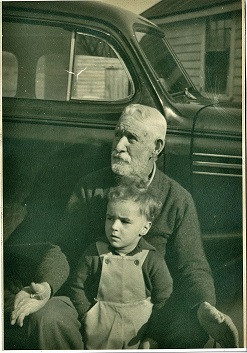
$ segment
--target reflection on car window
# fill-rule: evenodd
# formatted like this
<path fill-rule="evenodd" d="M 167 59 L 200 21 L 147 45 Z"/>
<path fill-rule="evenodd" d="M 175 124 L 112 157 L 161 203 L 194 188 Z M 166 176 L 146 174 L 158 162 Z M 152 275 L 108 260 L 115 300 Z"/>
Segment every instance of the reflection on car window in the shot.
<path fill-rule="evenodd" d="M 18 63 L 15 55 L 12 53 L 3 50 L 2 55 L 2 92 L 3 96 L 8 97 L 15 97 L 17 89 L 18 66 Z"/>
<path fill-rule="evenodd" d="M 66 100 L 67 94 L 68 78 L 68 74 L 67 70 L 69 63 L 69 55 L 57 53 L 42 55 L 38 60 L 36 69 L 36 73 L 35 90 L 36 98 L 41 99 Z"/>
<path fill-rule="evenodd" d="M 157 34 L 153 34 L 140 32 L 136 32 L 136 37 L 142 49 L 150 63 L 152 67 L 157 75 L 160 82 L 167 92 L 172 95 L 180 92 L 184 92 L 186 88 L 187 88 L 193 85 L 191 81 L 187 78 L 182 70 L 174 58 L 169 49 L 163 38 Z"/>
<path fill-rule="evenodd" d="M 13 23 L 7 22 L 3 24 L 3 50 L 11 53 L 16 59 L 18 63 L 18 76 L 15 98 L 52 99 L 64 100 L 64 92 L 67 88 L 67 84 L 63 81 L 67 80 L 67 74 L 65 70 L 69 66 L 70 52 L 71 33 L 63 28 L 33 24 L 19 23 Z"/>
<path fill-rule="evenodd" d="M 5 22 L 3 26 L 3 97 L 9 97 L 64 101 L 69 100 L 94 100 L 99 101 L 106 100 L 113 101 L 125 99 L 134 93 L 133 84 L 127 69 L 122 60 L 110 44 L 98 36 L 72 32 L 60 27 L 28 23 L 15 23 Z"/>
<path fill-rule="evenodd" d="M 72 98 L 75 99 L 110 100 L 118 100 L 126 98 L 133 93 L 132 85 L 126 68 L 109 44 L 103 40 L 94 36 L 78 33 L 76 39 L 75 57 L 72 81 Z"/>

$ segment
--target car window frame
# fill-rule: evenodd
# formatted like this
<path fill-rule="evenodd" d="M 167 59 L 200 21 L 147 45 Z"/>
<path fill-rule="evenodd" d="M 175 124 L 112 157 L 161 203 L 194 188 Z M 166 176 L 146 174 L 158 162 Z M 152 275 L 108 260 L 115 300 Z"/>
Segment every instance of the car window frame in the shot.
<path fill-rule="evenodd" d="M 12 17 L 7 15 L 3 16 L 2 23 L 7 22 L 22 23 L 34 25 L 42 25 L 47 26 L 60 27 L 71 32 L 71 34 L 81 33 L 91 35 L 96 35 L 108 44 L 116 54 L 123 67 L 132 87 L 132 94 L 125 98 L 117 100 L 94 100 L 84 99 L 76 100 L 78 99 L 61 100 L 37 99 L 17 97 L 3 97 L 4 100 L 9 99 L 33 101 L 37 104 L 41 101 L 61 103 L 62 104 L 83 104 L 92 106 L 105 105 L 109 105 L 124 106 L 134 100 L 140 89 L 140 84 L 139 77 L 133 64 L 120 40 L 113 35 L 114 31 L 112 31 L 110 35 L 103 29 L 98 27 L 100 23 L 94 21 L 92 22 L 85 19 L 85 23 L 76 23 L 72 24 L 65 21 L 34 18 L 33 17 L 29 18 L 25 16 L 18 17 L 16 16 Z M 71 60 L 71 53 L 68 53 L 69 60 Z M 74 58 L 74 52 L 73 54 L 73 60 Z"/>

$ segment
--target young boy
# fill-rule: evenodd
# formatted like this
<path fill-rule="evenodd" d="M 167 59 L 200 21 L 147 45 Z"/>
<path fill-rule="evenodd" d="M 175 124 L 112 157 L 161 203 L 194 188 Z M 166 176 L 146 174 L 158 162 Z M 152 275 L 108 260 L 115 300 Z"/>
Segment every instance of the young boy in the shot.
<path fill-rule="evenodd" d="M 152 316 L 156 314 L 159 308 L 162 307 L 172 292 L 172 280 L 165 261 L 154 248 L 142 238 L 150 229 L 152 220 L 159 211 L 159 205 L 146 190 L 140 189 L 133 186 L 121 186 L 111 189 L 109 195 L 105 225 L 106 237 L 91 245 L 85 252 L 79 262 L 77 270 L 73 277 L 71 288 L 71 298 L 78 312 L 83 328 L 83 332 L 86 349 L 135 349 L 140 347 L 140 343 L 148 336 L 148 325 Z"/>

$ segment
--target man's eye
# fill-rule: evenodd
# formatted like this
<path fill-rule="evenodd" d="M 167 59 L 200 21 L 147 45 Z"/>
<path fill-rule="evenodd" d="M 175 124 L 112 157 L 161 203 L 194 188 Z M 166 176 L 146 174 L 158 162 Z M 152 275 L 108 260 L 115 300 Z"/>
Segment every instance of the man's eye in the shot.
<path fill-rule="evenodd" d="M 114 218 L 112 217 L 107 215 L 106 218 L 108 220 L 112 220 Z"/>
<path fill-rule="evenodd" d="M 136 136 L 130 134 L 126 137 L 128 137 L 128 141 L 131 143 L 135 143 L 137 140 Z"/>

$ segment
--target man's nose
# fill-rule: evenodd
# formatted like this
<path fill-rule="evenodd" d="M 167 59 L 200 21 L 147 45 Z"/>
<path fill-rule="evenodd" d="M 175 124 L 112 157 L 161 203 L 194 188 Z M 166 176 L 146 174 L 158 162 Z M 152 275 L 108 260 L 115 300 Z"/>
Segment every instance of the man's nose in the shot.
<path fill-rule="evenodd" d="M 127 150 L 127 146 L 128 140 L 126 137 L 127 136 L 123 136 L 117 141 L 116 142 L 115 150 L 118 152 L 126 151 Z"/>

